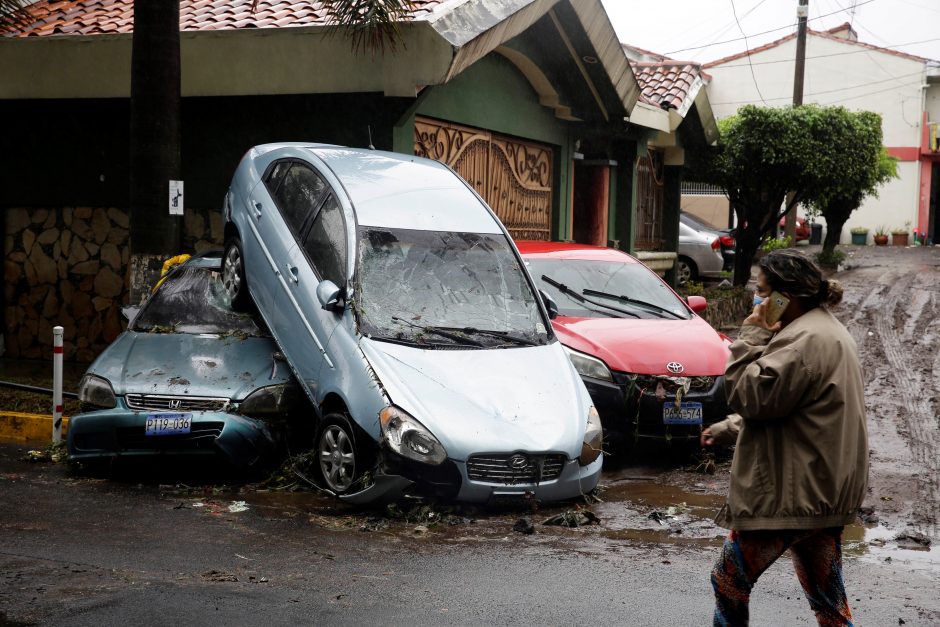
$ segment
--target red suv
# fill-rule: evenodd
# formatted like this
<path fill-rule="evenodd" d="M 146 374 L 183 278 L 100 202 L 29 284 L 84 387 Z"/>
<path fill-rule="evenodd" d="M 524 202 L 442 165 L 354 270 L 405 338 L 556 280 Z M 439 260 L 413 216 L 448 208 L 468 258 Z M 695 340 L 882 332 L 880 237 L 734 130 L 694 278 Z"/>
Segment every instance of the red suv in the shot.
<path fill-rule="evenodd" d="M 601 417 L 608 444 L 631 446 L 644 437 L 697 443 L 702 427 L 724 419 L 729 411 L 726 405 L 723 376 L 731 342 L 696 314 L 706 309 L 705 298 L 692 295 L 686 303 L 656 274 L 632 256 L 618 250 L 568 243 L 517 241 L 519 249 L 553 316 L 553 327 L 582 378 Z"/>

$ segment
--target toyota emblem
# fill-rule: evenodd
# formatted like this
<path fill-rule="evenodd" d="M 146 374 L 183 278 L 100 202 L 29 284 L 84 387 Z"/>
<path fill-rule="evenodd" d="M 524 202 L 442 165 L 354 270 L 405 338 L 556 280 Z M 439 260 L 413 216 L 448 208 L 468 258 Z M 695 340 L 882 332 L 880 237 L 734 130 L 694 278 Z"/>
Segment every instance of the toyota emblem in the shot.
<path fill-rule="evenodd" d="M 507 461 L 507 465 L 511 468 L 515 470 L 521 470 L 527 468 L 529 464 L 529 459 L 525 455 L 517 454 L 510 457 Z"/>
<path fill-rule="evenodd" d="M 684 367 L 681 363 L 677 362 L 670 362 L 665 366 L 669 372 L 673 374 L 680 374 L 684 371 Z"/>

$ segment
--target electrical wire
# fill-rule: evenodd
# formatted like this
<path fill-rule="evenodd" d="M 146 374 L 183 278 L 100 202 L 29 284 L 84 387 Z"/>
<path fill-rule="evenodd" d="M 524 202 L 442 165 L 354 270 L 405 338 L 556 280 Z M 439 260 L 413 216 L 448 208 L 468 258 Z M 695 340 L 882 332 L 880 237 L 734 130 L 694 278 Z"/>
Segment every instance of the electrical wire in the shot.
<path fill-rule="evenodd" d="M 743 67 L 750 65 L 765 65 L 783 63 L 793 63 L 795 59 L 780 59 L 782 60 L 762 61 L 757 61 L 750 64 L 745 63 L 729 64 L 722 64 L 719 68 Z M 879 46 L 878 48 L 900 52 L 907 54 L 912 54 L 896 49 L 907 46 L 940 41 L 940 37 L 887 46 Z M 865 53 L 871 53 L 873 50 L 864 47 L 863 49 L 837 53 L 807 56 L 806 60 L 841 56 Z M 915 54 L 911 56 L 921 56 Z"/>
<path fill-rule="evenodd" d="M 666 52 L 665 55 L 671 55 L 679 52 L 683 52 L 693 50 L 698 50 L 709 47 L 712 45 L 720 45 L 740 41 L 747 38 L 742 37 L 700 46 L 695 46 Z M 751 38 L 791 28 L 793 28 L 793 23 L 787 25 L 757 33 L 750 35 Z M 808 19 L 808 22 L 818 20 L 835 14 L 845 12 L 841 10 L 820 15 L 816 17 Z M 876 1 L 874 0 L 865 0 L 855 5 L 860 6 Z"/>
<path fill-rule="evenodd" d="M 751 56 L 749 47 L 747 41 L 747 37 L 738 18 L 734 0 L 730 0 L 734 18 L 739 30 L 744 37 L 746 53 L 750 69 L 750 73 L 756 90 L 761 102 L 765 105 L 767 104 L 763 97 L 757 81 L 753 66 L 751 63 Z"/>
<path fill-rule="evenodd" d="M 852 86 L 843 87 L 804 94 L 804 97 L 809 96 L 816 96 L 862 88 L 883 83 L 895 81 L 905 78 L 910 78 L 915 76 L 922 77 L 924 72 L 920 71 L 919 72 L 898 76 L 893 76 L 882 80 L 869 82 Z M 717 102 L 712 103 L 713 106 L 756 103 L 756 100 L 746 100 L 742 101 Z M 893 86 L 887 89 L 892 89 L 903 86 L 907 86 L 919 83 L 903 83 Z M 770 101 L 785 100 L 790 100 L 789 96 L 781 97 L 769 98 Z M 855 96 L 848 97 L 845 99 L 852 99 L 863 96 L 868 94 L 863 94 Z M 880 90 L 872 93 L 880 93 L 888 90 Z"/>

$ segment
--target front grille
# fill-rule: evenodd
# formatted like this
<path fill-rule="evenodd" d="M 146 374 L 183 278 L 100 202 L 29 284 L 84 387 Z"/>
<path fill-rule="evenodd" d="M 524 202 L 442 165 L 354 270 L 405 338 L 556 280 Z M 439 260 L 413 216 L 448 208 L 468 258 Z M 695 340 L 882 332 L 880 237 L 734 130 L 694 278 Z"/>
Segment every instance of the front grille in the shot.
<path fill-rule="evenodd" d="M 200 397 L 190 396 L 153 395 L 132 394 L 127 394 L 125 398 L 129 408 L 134 410 L 155 411 L 218 411 L 223 409 L 228 402 L 227 398 Z"/>
<path fill-rule="evenodd" d="M 544 481 L 556 480 L 560 476 L 567 458 L 563 454 L 532 455 L 515 453 L 513 454 L 487 454 L 471 456 L 467 462 L 467 471 L 469 479 L 476 481 L 509 485 L 516 484 L 534 484 Z"/>
<path fill-rule="evenodd" d="M 667 375 L 641 375 L 616 372 L 613 375 L 616 383 L 628 389 L 644 390 L 648 394 L 655 394 L 657 387 L 661 384 L 666 394 L 675 395 L 677 391 L 683 387 L 681 382 L 687 379 L 689 383 L 689 392 L 708 392 L 714 385 L 716 377 L 708 376 L 684 377 L 674 377 Z"/>
<path fill-rule="evenodd" d="M 143 427 L 116 428 L 116 438 L 119 449 L 124 450 L 163 450 L 167 449 L 180 450 L 189 450 L 208 449 L 212 447 L 216 438 L 220 436 L 224 425 L 222 422 L 206 422 L 202 423 L 192 423 L 191 432 L 187 434 L 179 434 L 155 436 L 147 436 Z"/>

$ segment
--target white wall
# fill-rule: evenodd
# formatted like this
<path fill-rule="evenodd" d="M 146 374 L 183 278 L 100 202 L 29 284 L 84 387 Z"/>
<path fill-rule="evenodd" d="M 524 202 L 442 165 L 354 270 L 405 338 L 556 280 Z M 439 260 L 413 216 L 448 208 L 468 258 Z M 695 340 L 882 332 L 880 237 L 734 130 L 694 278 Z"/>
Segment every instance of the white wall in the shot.
<path fill-rule="evenodd" d="M 925 75 L 925 66 L 923 62 L 873 50 L 841 40 L 837 41 L 810 33 L 807 39 L 806 65 L 804 79 L 804 102 L 825 105 L 839 105 L 851 110 L 867 110 L 882 114 L 885 145 L 889 147 L 920 147 Z M 794 63 L 796 51 L 795 38 L 774 48 L 751 55 L 754 77 L 746 57 L 733 60 L 705 69 L 713 77 L 707 89 L 710 102 L 718 119 L 733 115 L 742 104 L 786 106 L 792 102 Z M 843 241 L 849 241 L 849 228 L 866 225 L 872 232 L 879 226 L 902 227 L 909 221 L 911 230 L 917 225 L 920 168 L 917 162 L 899 163 L 900 178 L 882 188 L 878 198 L 870 198 L 854 213 L 844 229 Z M 927 99 L 934 112 L 933 120 L 940 121 L 940 89 L 931 89 Z"/>

